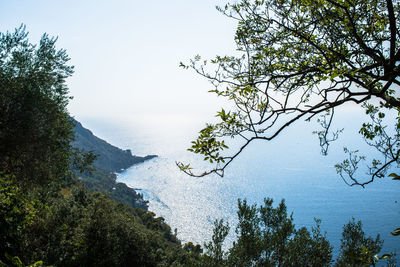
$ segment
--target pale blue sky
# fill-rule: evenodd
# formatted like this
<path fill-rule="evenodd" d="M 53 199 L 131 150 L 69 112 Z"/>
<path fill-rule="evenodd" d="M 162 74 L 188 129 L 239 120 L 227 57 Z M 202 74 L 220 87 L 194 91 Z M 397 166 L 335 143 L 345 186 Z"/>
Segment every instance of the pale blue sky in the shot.
<path fill-rule="evenodd" d="M 23 1 L 3 0 L 0 3 L 0 32 L 11 31 L 22 23 L 26 24 L 31 42 L 37 42 L 42 34 L 46 32 L 52 36 L 59 36 L 58 47 L 66 49 L 75 68 L 75 74 L 68 81 L 71 94 L 74 98 L 69 105 L 70 114 L 83 121 L 92 119 L 125 123 L 157 131 L 168 125 L 172 127 L 189 123 L 202 125 L 214 115 L 219 103 L 215 96 L 206 92 L 212 88 L 207 81 L 190 71 L 185 71 L 178 67 L 180 60 L 186 62 L 196 54 L 211 58 L 217 55 L 232 54 L 235 49 L 234 41 L 235 23 L 218 12 L 214 6 L 224 4 L 228 1 L 218 0 L 123 1 L 73 1 L 27 0 Z"/>

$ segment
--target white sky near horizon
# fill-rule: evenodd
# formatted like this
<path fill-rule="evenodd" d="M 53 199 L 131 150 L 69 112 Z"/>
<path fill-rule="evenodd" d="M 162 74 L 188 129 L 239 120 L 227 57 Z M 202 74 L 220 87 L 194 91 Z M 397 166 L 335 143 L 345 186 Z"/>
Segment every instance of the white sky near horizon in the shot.
<path fill-rule="evenodd" d="M 72 116 L 83 121 L 92 120 L 131 124 L 157 131 L 167 128 L 171 130 L 182 124 L 204 125 L 207 120 L 213 117 L 219 104 L 218 99 L 208 92 L 213 87 L 206 80 L 193 72 L 179 68 L 179 61 L 187 62 L 197 54 L 209 59 L 219 55 L 231 54 L 235 51 L 234 36 L 236 23 L 216 10 L 215 5 L 224 5 L 228 0 L 200 0 L 141 1 L 133 0 L 99 1 L 89 0 L 82 1 L 20 0 L 0 0 L 0 32 L 12 31 L 23 23 L 27 29 L 30 41 L 36 44 L 44 32 L 52 36 L 58 36 L 57 47 L 66 49 L 71 59 L 70 63 L 75 66 L 75 72 L 68 82 L 70 94 L 74 99 L 70 101 L 69 110 Z"/>
<path fill-rule="evenodd" d="M 178 0 L 160 1 L 116 0 L 112 1 L 98 0 L 56 0 L 0 0 L 0 32 L 12 31 L 23 23 L 29 32 L 30 41 L 36 44 L 44 33 L 58 37 L 57 46 L 66 50 L 71 59 L 70 63 L 75 66 L 75 72 L 68 82 L 70 93 L 73 97 L 68 108 L 71 114 L 100 137 L 110 141 L 117 146 L 127 146 L 118 140 L 109 140 L 117 135 L 104 135 L 104 129 L 115 129 L 120 126 L 120 131 L 125 129 L 135 131 L 135 137 L 148 135 L 157 136 L 173 135 L 180 131 L 187 131 L 193 138 L 205 123 L 213 120 L 216 113 L 225 102 L 207 91 L 214 88 L 207 80 L 190 70 L 184 70 L 178 66 L 180 61 L 187 62 L 197 54 L 208 60 L 218 55 L 231 55 L 235 53 L 234 36 L 237 22 L 228 18 L 216 10 L 215 5 L 224 6 L 230 0 Z M 351 114 L 359 113 L 359 107 L 351 107 L 347 106 L 343 116 L 347 117 Z M 351 108 L 358 109 L 354 113 Z"/>

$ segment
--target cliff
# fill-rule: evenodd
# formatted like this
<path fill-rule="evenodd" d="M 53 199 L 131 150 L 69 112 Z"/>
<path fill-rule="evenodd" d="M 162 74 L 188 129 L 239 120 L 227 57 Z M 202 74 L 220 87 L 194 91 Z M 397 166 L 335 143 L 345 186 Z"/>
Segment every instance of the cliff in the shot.
<path fill-rule="evenodd" d="M 98 156 L 93 165 L 94 169 L 90 172 L 86 171 L 84 173 L 80 173 L 77 169 L 72 169 L 76 176 L 91 190 L 109 194 L 112 199 L 116 201 L 122 202 L 134 208 L 141 208 L 147 210 L 147 201 L 144 200 L 142 195 L 138 193 L 133 189 L 129 187 L 125 184 L 116 182 L 116 173 L 130 167 L 135 164 L 141 163 L 158 156 L 154 155 L 150 155 L 142 157 L 132 155 L 131 150 L 123 150 L 97 137 L 89 130 L 83 127 L 81 123 L 73 119 L 72 119 L 74 123 L 75 139 L 72 143 L 73 146 L 85 152 L 93 151 Z"/>
<path fill-rule="evenodd" d="M 113 172 L 119 172 L 135 164 L 141 163 L 147 160 L 158 156 L 154 155 L 150 155 L 143 157 L 136 156 L 132 155 L 131 150 L 123 150 L 117 147 L 112 145 L 96 136 L 89 130 L 83 127 L 81 123 L 75 120 L 74 119 L 75 128 L 74 126 L 75 136 L 75 140 L 72 144 L 76 147 L 86 152 L 93 151 L 98 157 L 96 161 L 94 162 L 94 166 Z"/>

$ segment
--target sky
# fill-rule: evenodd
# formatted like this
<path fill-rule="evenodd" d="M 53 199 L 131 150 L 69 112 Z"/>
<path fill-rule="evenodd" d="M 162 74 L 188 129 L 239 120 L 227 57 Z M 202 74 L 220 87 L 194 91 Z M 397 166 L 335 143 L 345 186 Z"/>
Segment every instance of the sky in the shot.
<path fill-rule="evenodd" d="M 214 87 L 204 78 L 190 70 L 184 70 L 178 66 L 181 61 L 186 63 L 197 54 L 206 59 L 211 59 L 218 55 L 233 55 L 236 49 L 234 38 L 236 22 L 217 11 L 216 5 L 223 6 L 230 0 L 176 0 L 160 1 L 115 0 L 111 1 L 99 0 L 57 0 L 0 0 L 0 32 L 12 31 L 22 24 L 26 25 L 31 43 L 37 43 L 44 33 L 58 37 L 57 47 L 66 50 L 71 59 L 70 63 L 75 66 L 75 73 L 67 81 L 72 99 L 68 107 L 70 114 L 90 129 L 98 136 L 122 148 L 130 148 L 130 144 L 119 138 L 125 130 L 135 134 L 130 137 L 139 139 L 144 136 L 168 137 L 179 140 L 181 136 L 189 136 L 192 141 L 205 123 L 214 120 L 216 113 L 225 102 L 209 92 Z M 357 106 L 358 111 L 347 110 L 341 115 L 348 116 L 348 112 L 362 114 Z M 190 144 L 188 139 L 184 144 L 185 148 Z M 337 112 L 338 121 L 343 121 Z M 342 128 L 347 122 L 337 127 Z M 360 121 L 358 116 L 354 121 Z"/>
<path fill-rule="evenodd" d="M 57 46 L 66 50 L 71 59 L 70 63 L 75 66 L 75 74 L 67 81 L 72 99 L 68 108 L 72 116 L 84 122 L 99 121 L 117 124 L 129 124 L 144 131 L 174 130 L 181 125 L 193 124 L 197 128 L 215 115 L 221 101 L 207 91 L 213 89 L 209 82 L 192 71 L 180 69 L 179 62 L 187 62 L 197 54 L 209 59 L 219 55 L 231 54 L 235 49 L 234 36 L 236 23 L 216 10 L 215 5 L 224 5 L 227 1 L 217 0 L 200 0 L 139 1 L 133 0 L 96 1 L 88 0 L 83 1 L 21 0 L 1 0 L 0 5 L 0 32 L 12 31 L 23 23 L 29 32 L 30 42 L 37 43 L 44 32 L 58 37 Z"/>

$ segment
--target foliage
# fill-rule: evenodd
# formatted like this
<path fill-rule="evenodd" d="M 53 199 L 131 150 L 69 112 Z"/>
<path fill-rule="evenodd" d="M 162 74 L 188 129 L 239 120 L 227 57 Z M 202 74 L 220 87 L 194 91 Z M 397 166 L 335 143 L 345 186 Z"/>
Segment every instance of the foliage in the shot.
<path fill-rule="evenodd" d="M 263 206 L 258 207 L 254 205 L 249 206 L 245 200 L 238 200 L 238 217 L 239 221 L 236 230 L 237 238 L 229 252 L 225 252 L 221 251 L 222 244 L 229 230 L 228 226 L 224 224 L 222 220 L 215 222 L 214 234 L 211 242 L 205 245 L 206 251 L 206 266 L 329 266 L 332 261 L 332 257 L 331 252 L 332 248 L 325 236 L 321 234 L 318 220 L 311 233 L 305 228 L 295 229 L 292 216 L 287 214 L 285 202 L 282 200 L 277 207 L 272 207 L 273 199 L 265 199 Z"/>
<path fill-rule="evenodd" d="M 193 172 L 189 164 L 177 163 L 182 170 L 193 176 L 201 176 L 213 173 L 223 176 L 226 167 L 254 140 L 270 141 L 296 122 L 303 119 L 309 121 L 317 117 L 322 129 L 314 132 L 319 138 L 323 154 L 327 154 L 329 143 L 337 139 L 342 130 L 332 131 L 331 126 L 336 110 L 349 103 L 363 106 L 372 121 L 363 123 L 359 132 L 369 144 L 377 149 L 383 159 L 373 159 L 369 167 L 368 179 L 361 180 L 355 173 L 357 160 L 351 159 L 337 165 L 337 170 L 350 185 L 364 185 L 384 176 L 391 165 L 399 163 L 399 119 L 400 101 L 398 97 L 400 52 L 399 45 L 400 2 L 389 0 L 358 0 L 344 1 L 322 0 L 311 1 L 297 0 L 241 0 L 218 8 L 223 14 L 238 22 L 235 40 L 237 48 L 237 56 L 218 56 L 211 61 L 203 60 L 198 55 L 188 64 L 180 64 L 185 69 L 191 68 L 209 80 L 215 86 L 210 92 L 231 101 L 233 109 L 216 112 L 220 122 L 213 124 L 207 124 L 189 150 L 201 155 L 215 165 L 211 170 L 198 174 Z M 228 153 L 225 141 L 229 137 L 242 139 L 242 145 L 235 151 Z M 384 123 L 383 118 L 387 119 L 394 132 L 387 129 Z"/>
<path fill-rule="evenodd" d="M 33 266 L 51 265 L 68 266 L 276 266 L 328 266 L 332 263 L 331 246 L 321 232 L 318 219 L 310 234 L 306 228 L 295 229 L 292 216 L 288 216 L 284 200 L 275 208 L 271 199 L 266 199 L 263 206 L 248 205 L 245 200 L 238 202 L 238 211 L 239 223 L 236 229 L 237 240 L 229 251 L 223 251 L 223 243 L 230 227 L 220 219 L 216 221 L 212 240 L 204 246 L 205 254 L 200 246 L 189 243 L 182 247 L 162 218 L 155 218 L 154 214 L 141 209 L 134 209 L 123 204 L 112 201 L 100 193 L 91 193 L 78 183 L 66 188 L 54 187 L 51 193 L 49 188 L 37 189 L 33 194 L 27 194 L 12 178 L 4 176 L 1 180 L 2 184 L 1 198 L 2 212 L 0 217 L 2 233 L 2 244 L 6 244 L 7 254 L 0 255 L 0 263 L 10 266 L 24 266 L 34 262 Z M 355 224 L 354 220 L 344 227 L 340 257 L 336 266 L 358 266 L 353 263 L 370 263 L 379 251 L 382 243 L 379 238 L 366 238 L 359 222 Z M 385 259 L 389 255 L 382 255 L 380 259 Z M 365 256 L 367 249 L 369 254 Z"/>
<path fill-rule="evenodd" d="M 116 183 L 116 174 L 108 170 L 98 167 L 91 166 L 93 167 L 89 172 L 87 169 L 82 173 L 75 167 L 71 168 L 74 175 L 78 177 L 85 186 L 92 191 L 99 192 L 106 194 L 112 199 L 126 204 L 134 208 L 141 208 L 147 211 L 147 201 L 144 200 L 142 195 L 138 193 L 133 189 L 127 186 L 123 183 Z"/>
<path fill-rule="evenodd" d="M 362 229 L 362 225 L 361 221 L 355 222 L 354 217 L 349 223 L 344 226 L 342 235 L 341 244 L 340 254 L 336 264 L 336 266 L 366 266 L 374 265 L 377 260 L 384 259 L 391 256 L 385 254 L 381 257 L 376 256 L 380 251 L 383 243 L 380 239 L 379 235 L 374 239 L 371 237 L 366 237 Z"/>
<path fill-rule="evenodd" d="M 104 169 L 109 171 L 113 173 L 115 172 L 119 172 L 124 169 L 128 168 L 134 164 L 141 163 L 149 159 L 156 157 L 155 155 L 151 155 L 143 157 L 133 156 L 130 150 L 123 150 L 110 144 L 103 140 L 97 137 L 89 130 L 83 127 L 81 123 L 72 118 L 71 119 L 74 125 L 75 140 L 72 143 L 73 147 L 84 152 L 91 152 L 97 155 L 97 158 L 95 158 L 93 163 L 94 167 Z"/>
<path fill-rule="evenodd" d="M 4 175 L 0 173 L 0 250 L 2 253 L 9 253 L 18 250 L 18 246 L 21 242 L 21 236 L 26 228 L 32 223 L 36 217 L 37 210 L 36 210 L 34 202 L 27 199 L 21 189 L 17 185 L 14 179 L 8 175 Z M 0 255 L 0 260 L 3 255 Z"/>
<path fill-rule="evenodd" d="M 284 199 L 274 208 L 272 199 L 266 198 L 263 206 L 248 205 L 246 200 L 238 200 L 238 224 L 236 230 L 237 238 L 228 252 L 222 249 L 224 241 L 229 231 L 229 226 L 221 220 L 215 220 L 212 240 L 204 245 L 205 253 L 201 259 L 200 266 L 334 266 L 355 266 L 375 266 L 379 261 L 387 260 L 388 267 L 395 263 L 393 256 L 388 254 L 378 255 L 383 243 L 379 236 L 374 239 L 370 237 L 366 237 L 360 221 L 356 223 L 354 219 L 343 227 L 340 254 L 335 264 L 332 259 L 332 247 L 320 228 L 321 221 L 316 219 L 316 224 L 309 232 L 304 226 L 296 230 L 292 215 L 288 216 Z"/>
<path fill-rule="evenodd" d="M 27 266 L 23 264 L 18 256 L 16 256 L 12 257 L 7 254 L 6 253 L 6 257 L 8 261 L 8 264 L 5 263 L 0 260 L 0 266 L 6 266 L 19 267 L 23 267 Z M 29 265 L 28 267 L 41 267 L 43 266 L 43 262 L 42 261 L 38 261 L 34 263 Z"/>
<path fill-rule="evenodd" d="M 89 174 L 93 172 L 95 168 L 92 166 L 93 162 L 97 159 L 98 155 L 94 154 L 92 151 L 86 152 L 82 150 L 76 148 L 72 148 L 72 153 L 73 153 L 72 157 L 71 168 L 73 170 L 75 170 L 81 173 L 87 172 Z"/>
<path fill-rule="evenodd" d="M 226 259 L 227 253 L 224 252 L 222 247 L 225 239 L 229 232 L 229 225 L 224 223 L 222 219 L 218 220 L 215 220 L 214 225 L 212 240 L 204 245 L 206 252 L 203 258 L 203 265 L 212 267 L 213 266 L 217 267 L 226 265 Z"/>
<path fill-rule="evenodd" d="M 164 223 L 163 218 L 155 218 L 154 214 L 145 211 L 141 209 L 134 209 L 120 203 L 116 203 L 100 193 L 90 193 L 79 183 L 67 188 L 63 188 L 57 192 L 49 192 L 47 188 L 43 188 L 43 192 L 38 191 L 33 194 L 27 194 L 11 179 L 4 177 L 2 181 L 2 187 L 1 204 L 4 208 L 0 214 L 2 246 L 0 261 L 12 263 L 7 255 L 18 255 L 18 259 L 25 265 L 40 260 L 46 265 L 75 266 L 166 266 L 175 262 L 178 267 L 183 262 L 195 262 L 202 249 L 193 245 L 182 248 L 179 241 L 171 232 L 170 227 Z M 52 195 L 43 202 L 41 194 Z M 40 204 L 31 208 L 31 203 L 41 200 Z"/>
<path fill-rule="evenodd" d="M 3 172 L 14 175 L 17 179 L 25 184 L 45 183 L 55 179 L 63 179 L 69 167 L 71 154 L 70 143 L 73 137 L 71 122 L 66 111 L 66 107 L 69 99 L 67 95 L 68 91 L 65 81 L 73 72 L 73 67 L 66 64 L 69 60 L 65 50 L 57 50 L 55 46 L 56 39 L 44 34 L 37 46 L 29 43 L 25 27 L 21 26 L 12 33 L 0 34 L 0 152 L 0 167 Z"/>
<path fill-rule="evenodd" d="M 91 190 L 109 194 L 110 198 L 116 201 L 122 202 L 132 207 L 147 209 L 147 201 L 144 200 L 142 195 L 137 193 L 134 189 L 130 188 L 124 184 L 116 182 L 116 173 L 133 165 L 155 157 L 155 155 L 151 155 L 143 157 L 133 156 L 130 150 L 123 150 L 112 145 L 97 137 L 89 130 L 83 127 L 81 123 L 72 118 L 71 119 L 74 125 L 75 140 L 72 143 L 74 154 L 71 169 L 74 175 L 78 177 Z"/>

